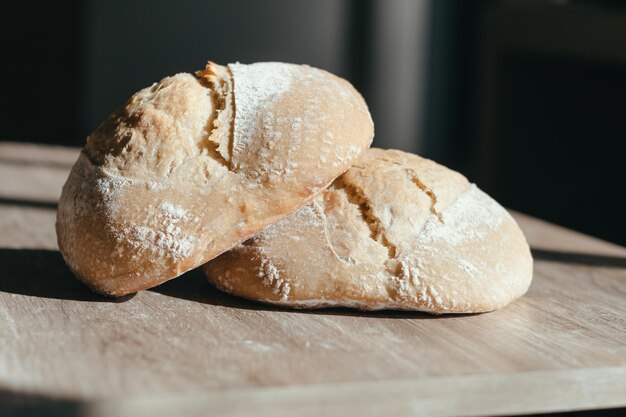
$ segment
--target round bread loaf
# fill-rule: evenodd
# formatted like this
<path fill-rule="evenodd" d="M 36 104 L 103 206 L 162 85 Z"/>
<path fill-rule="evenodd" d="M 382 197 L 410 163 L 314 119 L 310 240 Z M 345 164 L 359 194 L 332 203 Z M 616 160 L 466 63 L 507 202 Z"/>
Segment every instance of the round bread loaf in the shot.
<path fill-rule="evenodd" d="M 391 309 L 416 310 L 439 314 L 485 312 L 503 307 L 526 292 L 532 279 L 532 257 L 521 230 L 505 209 L 460 174 L 421 157 L 395 150 L 370 149 L 358 162 L 308 205 L 205 265 L 204 269 L 211 283 L 224 291 L 251 299 L 295 308 L 352 307 L 364 310 Z"/>
<path fill-rule="evenodd" d="M 281 63 L 232 64 L 223 66 L 210 63 L 195 75 L 184 73 L 168 77 L 133 95 L 123 108 L 113 114 L 90 136 L 63 189 L 56 224 L 59 247 L 68 265 L 77 276 L 95 291 L 118 296 L 155 286 L 204 263 L 301 207 L 349 167 L 372 142 L 373 124 L 365 102 L 348 82 L 324 71 L 310 67 Z"/>

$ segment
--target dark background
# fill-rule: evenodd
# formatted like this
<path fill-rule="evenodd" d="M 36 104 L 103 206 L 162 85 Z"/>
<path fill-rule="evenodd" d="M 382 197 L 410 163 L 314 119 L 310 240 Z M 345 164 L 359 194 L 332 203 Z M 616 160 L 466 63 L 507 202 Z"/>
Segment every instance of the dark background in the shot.
<path fill-rule="evenodd" d="M 626 129 L 626 9 L 620 1 L 523 1 L 386 0 L 160 1 L 87 1 L 22 3 L 3 13 L 2 38 L 2 87 L 0 140 L 79 146 L 99 122 L 137 90 L 173 73 L 200 69 L 208 59 L 221 63 L 275 60 L 308 64 L 329 70 L 350 80 L 366 97 L 376 125 L 375 147 L 393 147 L 422 154 L 458 170 L 507 206 L 626 246 L 624 166 Z"/>

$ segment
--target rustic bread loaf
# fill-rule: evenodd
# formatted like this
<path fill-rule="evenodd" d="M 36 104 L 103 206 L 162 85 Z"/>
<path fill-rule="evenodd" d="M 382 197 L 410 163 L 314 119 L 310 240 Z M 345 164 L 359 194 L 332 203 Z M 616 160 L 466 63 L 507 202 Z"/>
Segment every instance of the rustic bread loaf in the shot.
<path fill-rule="evenodd" d="M 74 273 L 95 291 L 118 296 L 157 285 L 204 263 L 301 207 L 349 167 L 370 144 L 373 136 L 373 125 L 365 101 L 348 82 L 319 69 L 283 63 L 231 64 L 224 67 L 211 63 L 195 75 L 185 73 L 166 78 L 133 95 L 123 108 L 113 114 L 90 136 L 63 189 L 57 219 L 58 243 L 65 260 Z"/>
<path fill-rule="evenodd" d="M 251 299 L 296 308 L 315 308 L 335 306 L 353 307 L 364 310 L 389 309 L 419 310 L 434 313 L 476 313 L 501 308 L 525 293 L 532 279 L 532 258 L 523 234 L 511 216 L 496 202 L 460 174 L 419 156 L 393 150 L 370 149 L 358 162 L 308 205 L 205 265 L 204 269 L 210 281 L 224 291 Z"/>

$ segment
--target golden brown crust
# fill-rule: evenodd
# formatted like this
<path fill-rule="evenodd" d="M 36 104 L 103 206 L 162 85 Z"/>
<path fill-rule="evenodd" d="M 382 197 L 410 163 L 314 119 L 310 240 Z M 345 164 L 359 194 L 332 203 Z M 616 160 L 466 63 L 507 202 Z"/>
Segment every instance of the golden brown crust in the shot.
<path fill-rule="evenodd" d="M 114 113 L 91 135 L 64 188 L 59 204 L 57 231 L 59 246 L 68 264 L 77 276 L 96 291 L 112 295 L 122 295 L 157 285 L 209 260 L 301 207 L 339 175 L 371 144 L 373 127 L 365 102 L 350 84 L 324 71 L 308 67 L 282 63 L 234 64 L 224 67 L 210 63 L 198 75 L 180 74 L 167 78 L 135 94 L 122 109 Z"/>
<path fill-rule="evenodd" d="M 366 310 L 387 308 L 425 311 L 433 313 L 471 313 L 489 311 L 503 307 L 526 292 L 532 277 L 532 258 L 523 234 L 512 218 L 502 207 L 459 174 L 429 160 L 399 151 L 370 149 L 358 162 L 310 204 L 205 265 L 204 270 L 212 283 L 225 291 L 248 298 L 296 308 L 315 308 L 331 306 L 347 306 Z"/>

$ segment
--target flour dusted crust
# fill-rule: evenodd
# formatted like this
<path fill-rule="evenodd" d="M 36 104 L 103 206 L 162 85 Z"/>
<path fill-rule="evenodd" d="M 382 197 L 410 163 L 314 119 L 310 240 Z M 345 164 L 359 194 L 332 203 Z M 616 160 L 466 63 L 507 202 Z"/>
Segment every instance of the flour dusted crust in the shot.
<path fill-rule="evenodd" d="M 523 234 L 511 216 L 496 202 L 461 175 L 429 160 L 399 151 L 370 149 L 355 165 L 308 205 L 205 265 L 204 269 L 213 284 L 230 293 L 252 299 L 295 308 L 312 308 L 344 306 L 365 310 L 388 309 L 416 310 L 439 314 L 485 312 L 503 307 L 526 292 L 532 279 L 532 258 Z"/>
<path fill-rule="evenodd" d="M 133 95 L 123 108 L 113 114 L 90 136 L 64 187 L 59 204 L 57 231 L 59 246 L 68 265 L 79 278 L 96 291 L 112 295 L 122 295 L 157 285 L 209 260 L 301 207 L 349 167 L 370 144 L 373 136 L 373 126 L 366 104 L 356 90 L 346 81 L 319 69 L 283 63 L 231 64 L 224 67 L 211 63 L 195 75 L 183 73 L 169 77 Z"/>

